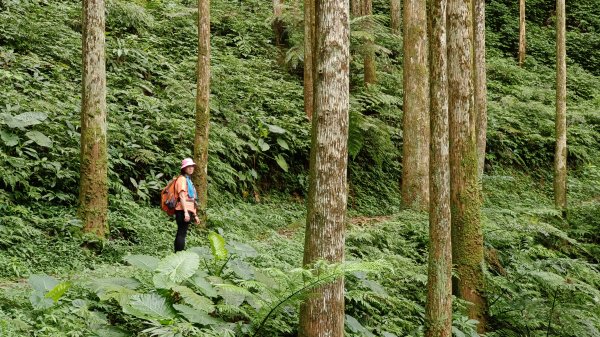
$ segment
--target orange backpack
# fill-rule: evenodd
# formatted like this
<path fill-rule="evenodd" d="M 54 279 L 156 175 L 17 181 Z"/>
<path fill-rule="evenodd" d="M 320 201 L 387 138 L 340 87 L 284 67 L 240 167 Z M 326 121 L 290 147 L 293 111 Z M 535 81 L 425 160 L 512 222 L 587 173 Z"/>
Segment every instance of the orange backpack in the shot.
<path fill-rule="evenodd" d="M 161 209 L 166 212 L 170 216 L 175 215 L 175 209 L 178 202 L 179 198 L 175 190 L 175 183 L 180 176 L 177 176 L 168 183 L 166 187 L 162 190 L 161 195 Z"/>

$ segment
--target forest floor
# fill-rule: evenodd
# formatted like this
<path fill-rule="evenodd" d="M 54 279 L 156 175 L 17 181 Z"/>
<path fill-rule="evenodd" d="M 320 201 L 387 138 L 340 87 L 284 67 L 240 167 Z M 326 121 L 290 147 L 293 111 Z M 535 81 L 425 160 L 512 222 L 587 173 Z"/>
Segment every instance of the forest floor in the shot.
<path fill-rule="evenodd" d="M 597 233 L 589 233 L 597 224 L 599 211 L 598 186 L 593 184 L 598 173 L 592 166 L 592 171 L 580 172 L 578 177 L 570 180 L 570 212 L 566 221 L 553 209 L 550 186 L 532 177 L 512 171 L 497 171 L 483 179 L 485 202 L 482 211 L 488 272 L 488 298 L 493 299 L 492 315 L 497 332 L 537 311 L 540 322 L 546 320 L 551 295 L 547 289 L 564 289 L 565 294 L 571 291 L 570 287 L 574 284 L 587 291 L 583 297 L 563 298 L 562 318 L 590 319 L 592 325 L 600 323 L 598 308 L 583 313 L 583 318 L 579 309 L 590 305 L 600 294 L 600 272 L 598 261 Z M 7 262 L 0 267 L 0 306 L 11 319 L 25 320 L 31 309 L 27 299 L 31 291 L 26 278 L 31 274 L 45 273 L 58 279 L 84 283 L 96 279 L 119 276 L 132 276 L 133 269 L 122 260 L 127 254 L 145 254 L 162 257 L 171 253 L 176 226 L 156 207 L 141 206 L 132 202 L 111 205 L 111 238 L 90 248 L 81 248 L 82 243 L 90 238 L 80 237 L 69 226 L 72 209 L 66 213 L 54 208 L 36 216 L 32 210 L 25 210 L 39 229 L 47 225 L 44 236 L 31 235 L 31 241 L 24 241 L 0 252 L 0 259 Z M 422 324 L 419 312 L 423 310 L 426 284 L 427 214 L 405 210 L 390 214 L 376 215 L 375 209 L 365 211 L 349 210 L 346 244 L 347 260 L 375 261 L 385 258 L 394 268 L 372 278 L 390 301 L 397 301 L 395 309 L 374 319 L 382 330 L 386 327 L 386 315 L 393 316 L 403 312 L 414 316 L 402 323 L 403 330 L 394 325 L 395 333 L 408 333 Z M 264 196 L 260 203 L 237 201 L 209 208 L 209 225 L 207 229 L 193 228 L 188 234 L 187 247 L 208 246 L 206 235 L 209 231 L 219 231 L 226 240 L 246 243 L 255 248 L 259 255 L 251 260 L 256 267 L 290 270 L 301 265 L 304 239 L 305 207 L 303 201 L 296 198 Z M 348 286 L 347 307 L 354 316 L 369 309 L 369 300 L 351 297 L 361 286 L 350 280 Z M 507 314 L 506 309 L 522 305 L 522 314 Z M 2 308 L 2 303 L 13 305 L 10 309 Z M 55 221 L 48 218 L 48 214 L 55 214 Z M 537 296 L 539 301 L 528 302 Z"/>

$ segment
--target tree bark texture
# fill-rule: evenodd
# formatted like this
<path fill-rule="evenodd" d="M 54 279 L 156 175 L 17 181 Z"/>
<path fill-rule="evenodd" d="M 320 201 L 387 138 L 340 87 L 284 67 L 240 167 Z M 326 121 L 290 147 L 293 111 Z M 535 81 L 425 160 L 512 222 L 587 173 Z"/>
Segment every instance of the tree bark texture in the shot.
<path fill-rule="evenodd" d="M 429 92 L 428 57 L 427 24 L 426 0 L 404 0 L 403 12 L 404 36 L 403 42 L 404 58 L 403 85 L 404 89 L 403 106 L 403 132 L 402 200 L 404 206 L 418 210 L 427 210 L 429 206 Z"/>
<path fill-rule="evenodd" d="M 314 88 L 313 77 L 314 69 L 314 58 L 315 28 L 315 0 L 304 0 L 304 88 L 303 86 L 304 94 L 304 109 L 308 120 L 312 119 L 314 108 L 313 109 L 314 97 L 313 92 Z"/>
<path fill-rule="evenodd" d="M 325 260 L 331 262 L 342 262 L 344 258 L 346 203 L 347 205 L 347 144 L 349 115 L 349 21 L 348 0 L 316 0 L 316 50 L 319 56 L 316 60 L 314 99 L 315 113 L 313 117 L 307 218 L 303 264 L 308 267 L 318 260 Z M 300 308 L 300 318 L 299 337 L 342 337 L 344 333 L 344 282 L 341 278 L 316 290 L 313 296 L 306 300 Z"/>
<path fill-rule="evenodd" d="M 401 1 L 399 0 L 390 0 L 390 8 L 391 26 L 391 30 L 392 34 L 399 35 L 401 35 Z"/>
<path fill-rule="evenodd" d="M 78 212 L 84 226 L 84 231 L 93 233 L 100 237 L 104 237 L 108 224 L 107 217 L 108 213 L 107 140 L 106 78 L 105 63 L 105 5 L 103 0 L 84 0 L 82 12 L 83 29 L 82 34 L 82 52 L 83 56 L 82 89 L 81 124 L 81 135 L 79 207 Z"/>
<path fill-rule="evenodd" d="M 285 28 L 284 23 L 282 18 L 283 12 L 283 0 L 273 0 L 273 15 L 274 17 L 272 25 L 274 32 L 275 40 L 275 44 L 278 48 L 283 46 L 283 35 Z"/>
<path fill-rule="evenodd" d="M 375 50 L 375 46 L 374 41 L 367 41 L 365 46 L 366 50 L 364 58 L 364 80 L 365 84 L 375 84 L 377 81 L 376 71 Z M 369 16 L 367 23 L 367 29 L 373 33 L 373 25 L 371 15 L 372 17 L 372 0 L 362 0 L 363 4 L 363 10 L 364 16 Z"/>
<path fill-rule="evenodd" d="M 451 237 L 450 184 L 449 149 L 448 92 L 446 30 L 446 0 L 430 0 L 428 6 L 429 45 L 430 85 L 430 155 L 429 178 L 430 195 L 429 224 L 429 250 L 427 295 L 425 315 L 425 337 L 452 337 L 452 280 L 451 276 L 452 264 Z"/>
<path fill-rule="evenodd" d="M 476 123 L 478 163 L 478 178 L 481 179 L 483 175 L 485 162 L 487 126 L 487 87 L 485 41 L 485 0 L 474 0 L 474 19 L 473 17 L 474 26 L 474 95 Z"/>
<path fill-rule="evenodd" d="M 207 189 L 207 172 L 208 156 L 209 136 L 210 114 L 209 97 L 210 93 L 210 78 L 211 74 L 210 67 L 210 0 L 198 0 L 198 44 L 197 77 L 196 110 L 195 126 L 194 149 L 194 160 L 198 164 L 193 176 L 194 183 L 197 189 L 198 197 L 198 211 L 201 225 L 206 225 Z"/>
<path fill-rule="evenodd" d="M 518 61 L 520 68 L 524 65 L 526 54 L 526 32 L 525 9 L 525 0 L 519 0 L 519 44 Z"/>
<path fill-rule="evenodd" d="M 566 112 L 566 65 L 565 32 L 565 0 L 556 0 L 557 26 L 556 25 L 557 35 L 556 47 L 557 53 L 556 74 L 556 119 L 555 123 L 556 141 L 554 167 L 554 195 L 556 208 L 565 211 L 567 203 L 567 157 Z"/>
<path fill-rule="evenodd" d="M 366 85 L 373 84 L 377 82 L 376 72 L 375 49 L 374 41 L 366 39 L 363 47 L 364 51 L 363 55 L 364 59 L 364 82 Z M 352 0 L 352 13 L 355 17 L 370 16 L 364 22 L 364 29 L 369 32 L 373 33 L 373 25 L 371 17 L 372 15 L 372 0 Z"/>
<path fill-rule="evenodd" d="M 448 46 L 449 116 L 451 182 L 452 256 L 453 264 L 456 265 L 457 277 L 454 288 L 456 295 L 472 303 L 469 307 L 469 317 L 480 322 L 478 330 L 483 331 L 485 323 L 486 302 L 482 292 L 484 288 L 483 259 L 483 238 L 480 217 L 481 200 L 477 166 L 478 162 L 476 140 L 474 100 L 473 79 L 473 30 L 471 0 L 448 0 Z"/>
<path fill-rule="evenodd" d="M 357 17 L 361 16 L 362 14 L 362 1 L 364 0 L 349 0 L 351 5 L 351 12 L 352 16 Z"/>

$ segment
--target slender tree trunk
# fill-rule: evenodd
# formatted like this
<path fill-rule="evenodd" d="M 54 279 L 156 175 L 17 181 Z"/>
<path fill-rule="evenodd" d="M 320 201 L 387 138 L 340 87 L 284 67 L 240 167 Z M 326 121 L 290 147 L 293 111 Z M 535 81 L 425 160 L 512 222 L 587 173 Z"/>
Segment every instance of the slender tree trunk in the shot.
<path fill-rule="evenodd" d="M 194 159 L 198 166 L 193 175 L 193 179 L 198 191 L 199 217 L 203 227 L 206 223 L 207 189 L 207 170 L 208 158 L 210 111 L 209 103 L 210 87 L 210 0 L 198 0 L 198 45 L 197 78 L 196 113 L 194 147 Z"/>
<path fill-rule="evenodd" d="M 399 35 L 401 34 L 401 1 L 399 0 L 390 0 L 390 6 L 391 26 L 391 30 L 392 34 Z"/>
<path fill-rule="evenodd" d="M 403 147 L 402 196 L 403 204 L 407 207 L 419 210 L 427 210 L 429 205 L 429 86 L 426 0 L 404 0 L 403 12 L 404 36 L 403 44 L 404 58 L 403 84 L 404 88 L 403 117 Z"/>
<path fill-rule="evenodd" d="M 556 208 L 565 211 L 567 202 L 566 200 L 567 186 L 567 152 L 566 119 L 566 60 L 565 37 L 565 0 L 556 0 L 557 26 L 557 37 L 556 46 L 557 53 L 556 106 L 556 136 L 554 184 L 554 188 L 555 204 Z"/>
<path fill-rule="evenodd" d="M 376 72 L 375 49 L 374 41 L 365 38 L 363 47 L 364 69 L 364 83 L 367 85 L 376 83 Z M 353 17 L 372 16 L 372 0 L 352 0 L 352 13 Z M 368 32 L 373 32 L 373 23 L 371 22 L 372 18 L 367 18 L 364 22 L 364 29 Z"/>
<path fill-rule="evenodd" d="M 349 23 L 348 0 L 316 0 L 316 50 L 320 51 L 316 63 L 314 98 L 315 115 L 313 115 L 307 220 L 303 264 L 309 266 L 321 259 L 332 262 L 340 262 L 344 260 L 345 225 L 347 194 L 347 143 L 349 116 Z M 314 295 L 305 301 L 300 309 L 299 337 L 342 337 L 344 333 L 344 282 L 341 278 L 331 284 L 318 288 Z"/>
<path fill-rule="evenodd" d="M 473 79 L 473 29 L 471 0 L 448 0 L 448 60 L 450 147 L 452 231 L 452 262 L 456 265 L 457 277 L 454 288 L 456 295 L 472 303 L 469 308 L 469 317 L 480 322 L 478 329 L 481 333 L 485 326 L 486 301 L 482 292 L 484 288 L 483 262 L 483 238 L 480 220 L 480 210 L 481 200 L 477 166 L 478 164 L 475 123 Z"/>
<path fill-rule="evenodd" d="M 526 32 L 525 9 L 525 0 L 519 0 L 519 48 L 518 61 L 520 68 L 524 65 L 526 54 Z"/>
<path fill-rule="evenodd" d="M 81 156 L 79 200 L 79 215 L 83 222 L 84 231 L 93 233 L 103 238 L 108 226 L 107 215 L 108 211 L 107 146 L 107 128 L 105 50 L 105 5 L 103 0 L 84 0 L 82 13 L 83 19 L 82 44 L 83 60 L 81 122 Z"/>
<path fill-rule="evenodd" d="M 283 11 L 284 9 L 283 0 L 273 0 L 273 16 L 272 27 L 274 32 L 275 40 L 275 45 L 278 50 L 277 60 L 278 64 L 283 65 L 285 64 L 285 43 L 286 45 L 284 34 L 286 28 L 283 19 Z"/>
<path fill-rule="evenodd" d="M 425 317 L 426 337 L 452 337 L 452 284 L 451 273 L 452 265 L 451 232 L 450 188 L 448 102 L 447 52 L 446 45 L 446 0 L 430 0 L 428 6 L 429 10 L 428 19 L 429 32 L 430 98 L 430 136 L 431 134 L 429 177 L 430 195 L 428 280 L 427 285 L 427 296 Z"/>
<path fill-rule="evenodd" d="M 473 0 L 474 2 L 474 95 L 476 124 L 475 126 L 477 134 L 478 174 L 479 180 L 483 176 L 485 160 L 486 144 L 487 118 L 487 90 L 486 67 L 485 40 L 485 0 Z"/>
<path fill-rule="evenodd" d="M 275 42 L 276 46 L 281 47 L 283 44 L 283 34 L 285 27 L 282 19 L 283 11 L 283 0 L 273 0 L 273 14 L 274 18 L 273 23 L 273 27 L 275 38 Z"/>
<path fill-rule="evenodd" d="M 349 0 L 351 5 L 351 14 L 355 17 L 363 16 L 362 15 L 362 1 L 364 0 Z"/>
<path fill-rule="evenodd" d="M 368 85 L 369 84 L 374 84 L 377 82 L 376 71 L 375 50 L 375 46 L 374 41 L 368 40 L 365 44 L 365 48 L 366 50 L 364 58 L 364 83 Z M 363 16 L 372 16 L 372 0 L 362 0 L 363 8 Z M 369 18 L 367 22 L 367 30 L 373 33 L 373 25 L 372 18 Z"/>
<path fill-rule="evenodd" d="M 315 0 L 304 0 L 304 88 L 304 109 L 308 120 L 312 120 L 314 97 L 313 92 L 314 86 L 313 82 L 314 62 L 314 52 L 313 52 L 315 40 Z"/>

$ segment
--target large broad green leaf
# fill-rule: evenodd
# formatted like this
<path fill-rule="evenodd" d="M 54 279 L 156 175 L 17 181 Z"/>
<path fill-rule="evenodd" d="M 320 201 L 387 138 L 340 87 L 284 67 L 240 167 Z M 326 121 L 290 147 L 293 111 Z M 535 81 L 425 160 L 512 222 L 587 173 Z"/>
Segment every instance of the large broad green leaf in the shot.
<path fill-rule="evenodd" d="M 50 308 L 54 305 L 54 301 L 51 299 L 45 297 L 43 292 L 38 291 L 34 291 L 30 296 L 29 299 L 32 306 L 35 310 L 44 310 Z"/>
<path fill-rule="evenodd" d="M 58 284 L 52 289 L 47 293 L 46 293 L 44 297 L 47 298 L 52 299 L 56 304 L 58 301 L 66 292 L 71 286 L 71 282 L 62 282 Z"/>
<path fill-rule="evenodd" d="M 212 254 L 209 248 L 207 247 L 200 247 L 194 246 L 196 247 L 191 247 L 186 249 L 186 251 L 192 252 L 197 254 L 200 258 L 205 259 L 210 259 L 212 256 Z"/>
<path fill-rule="evenodd" d="M 216 291 L 213 287 L 211 283 L 208 282 L 205 278 L 206 274 L 203 272 L 199 271 L 193 276 L 188 281 L 193 285 L 205 295 L 211 298 L 214 298 L 218 296 L 217 292 Z"/>
<path fill-rule="evenodd" d="M 289 150 L 289 146 L 287 142 L 282 138 L 277 138 L 277 142 L 280 146 L 286 150 Z"/>
<path fill-rule="evenodd" d="M 197 294 L 191 289 L 185 286 L 177 286 L 172 288 L 173 292 L 177 292 L 184 301 L 195 309 L 201 310 L 210 313 L 214 311 L 214 306 L 213 302 L 209 299 L 203 296 Z"/>
<path fill-rule="evenodd" d="M 168 275 L 164 274 L 154 274 L 153 277 L 153 283 L 156 289 L 170 289 L 178 285 L 179 284 L 172 281 L 171 280 Z"/>
<path fill-rule="evenodd" d="M 217 286 L 219 295 L 224 299 L 226 304 L 232 306 L 238 306 L 242 304 L 247 297 L 251 297 L 254 295 L 247 290 L 238 286 L 230 284 L 219 284 L 215 286 Z"/>
<path fill-rule="evenodd" d="M 349 330 L 362 336 L 373 337 L 374 337 L 374 335 L 353 317 L 349 315 L 345 315 L 345 323 Z"/>
<path fill-rule="evenodd" d="M 120 329 L 113 327 L 102 327 L 94 332 L 96 336 L 101 337 L 130 337 L 130 334 L 127 333 Z"/>
<path fill-rule="evenodd" d="M 2 130 L 0 130 L 0 137 L 5 145 L 9 147 L 12 147 L 17 145 L 19 141 L 19 137 L 16 135 L 10 132 Z"/>
<path fill-rule="evenodd" d="M 152 256 L 144 255 L 129 255 L 124 257 L 124 260 L 131 265 L 148 271 L 152 271 L 156 270 L 160 261 L 158 258 Z"/>
<path fill-rule="evenodd" d="M 187 320 L 192 323 L 204 325 L 211 325 L 218 324 L 220 321 L 212 317 L 207 313 L 201 310 L 198 310 L 186 305 L 176 304 L 172 306 Z"/>
<path fill-rule="evenodd" d="M 118 286 L 134 290 L 140 286 L 140 282 L 133 278 L 118 278 L 107 278 L 95 280 L 92 284 L 92 290 L 95 291 L 100 288 L 106 286 L 111 285 Z"/>
<path fill-rule="evenodd" d="M 211 252 L 216 260 L 222 260 L 226 259 L 228 255 L 228 251 L 225 247 L 225 242 L 224 238 L 220 235 L 216 233 L 211 231 L 208 235 L 208 239 L 210 244 Z"/>
<path fill-rule="evenodd" d="M 155 293 L 149 294 L 140 294 L 131 296 L 130 301 L 123 307 L 123 311 L 128 314 L 130 314 L 143 319 L 148 319 L 163 320 L 175 318 L 175 313 L 171 306 L 167 302 L 165 298 Z"/>
<path fill-rule="evenodd" d="M 367 287 L 372 291 L 377 294 L 381 296 L 388 296 L 388 295 L 384 287 L 379 283 L 375 281 L 366 279 L 362 279 L 364 280 L 361 280 L 362 284 Z"/>
<path fill-rule="evenodd" d="M 38 131 L 30 131 L 26 133 L 27 137 L 32 140 L 37 144 L 44 147 L 52 147 L 53 142 L 52 141 L 52 140 L 40 132 Z"/>
<path fill-rule="evenodd" d="M 29 277 L 28 281 L 34 290 L 41 292 L 44 294 L 47 292 L 52 290 L 55 286 L 59 284 L 59 281 L 54 278 L 44 274 L 34 274 Z"/>
<path fill-rule="evenodd" d="M 250 257 L 254 257 L 258 256 L 258 253 L 255 248 L 247 244 L 235 241 L 228 241 L 226 245 L 226 249 L 230 252 L 235 254 L 243 258 Z"/>
<path fill-rule="evenodd" d="M 271 133 L 280 134 L 282 134 L 286 132 L 286 130 L 276 125 L 268 125 L 268 128 Z"/>
<path fill-rule="evenodd" d="M 46 113 L 37 112 L 26 112 L 15 116 L 12 116 L 7 114 L 3 114 L 0 116 L 9 128 L 24 128 L 33 125 L 39 124 L 44 121 L 47 117 Z"/>
<path fill-rule="evenodd" d="M 229 267 L 238 277 L 245 280 L 249 280 L 254 278 L 254 267 L 247 263 L 237 259 L 230 262 Z"/>
<path fill-rule="evenodd" d="M 258 140 L 258 144 L 262 152 L 267 151 L 270 149 L 270 145 L 268 144 L 267 144 L 262 138 Z"/>
<path fill-rule="evenodd" d="M 286 172 L 288 172 L 288 165 L 286 161 L 281 154 L 278 154 L 275 158 L 276 161 L 279 166 Z"/>
<path fill-rule="evenodd" d="M 136 279 L 130 278 L 107 278 L 97 280 L 92 283 L 90 289 L 96 293 L 100 300 L 105 301 L 113 299 L 122 304 L 128 302 L 130 296 L 138 294 L 135 290 L 141 285 Z"/>
<path fill-rule="evenodd" d="M 168 256 L 162 260 L 160 262 L 156 270 L 161 274 L 166 275 L 171 282 L 179 283 L 191 277 L 198 270 L 200 258 L 197 254 L 189 252 L 182 251 L 175 254 Z"/>

